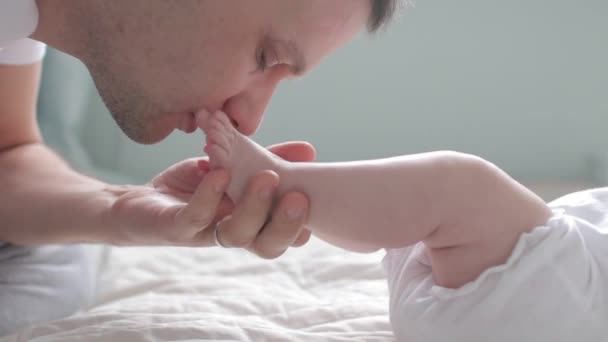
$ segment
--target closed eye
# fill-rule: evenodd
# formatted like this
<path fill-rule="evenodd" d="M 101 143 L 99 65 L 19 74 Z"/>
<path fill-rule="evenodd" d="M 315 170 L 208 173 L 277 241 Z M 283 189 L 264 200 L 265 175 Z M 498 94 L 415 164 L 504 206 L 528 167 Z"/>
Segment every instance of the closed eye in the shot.
<path fill-rule="evenodd" d="M 264 72 L 268 67 L 267 54 L 265 49 L 264 48 L 260 48 L 256 54 L 256 61 L 257 67 L 256 71 L 260 72 Z"/>
<path fill-rule="evenodd" d="M 259 48 L 256 54 L 256 63 L 257 65 L 256 72 L 263 72 L 268 69 L 278 64 L 279 64 L 279 58 L 277 54 L 271 50 L 264 48 Z"/>

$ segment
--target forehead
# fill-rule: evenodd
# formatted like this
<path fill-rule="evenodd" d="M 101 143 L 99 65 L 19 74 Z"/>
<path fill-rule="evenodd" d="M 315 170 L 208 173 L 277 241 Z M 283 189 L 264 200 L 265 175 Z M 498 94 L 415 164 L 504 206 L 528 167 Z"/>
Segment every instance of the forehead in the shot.
<path fill-rule="evenodd" d="M 311 32 L 327 33 L 350 28 L 360 29 L 366 23 L 371 11 L 371 0 L 310 0 L 302 1 L 294 0 L 290 1 L 280 0 L 282 11 L 278 20 L 284 25 L 291 25 L 295 30 L 299 30 Z"/>
<path fill-rule="evenodd" d="M 282 14 L 271 28 L 269 34 L 272 38 L 289 43 L 290 50 L 301 53 L 303 59 L 309 66 L 317 64 L 324 57 L 353 38 L 358 32 L 364 28 L 371 11 L 370 0 L 326 0 L 286 1 L 282 0 L 281 4 Z"/>

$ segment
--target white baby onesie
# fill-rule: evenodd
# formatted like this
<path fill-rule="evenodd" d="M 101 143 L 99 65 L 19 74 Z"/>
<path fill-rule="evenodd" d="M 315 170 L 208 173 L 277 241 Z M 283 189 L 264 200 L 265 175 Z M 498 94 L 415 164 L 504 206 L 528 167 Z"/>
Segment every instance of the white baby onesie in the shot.
<path fill-rule="evenodd" d="M 576 193 L 564 197 L 550 204 L 554 214 L 547 224 L 521 236 L 506 264 L 487 269 L 475 280 L 457 289 L 442 288 L 434 284 L 431 275 L 431 265 L 423 244 L 388 251 L 384 261 L 389 286 L 391 323 L 398 341 L 411 342 L 429 341 L 472 342 L 482 341 L 501 342 L 527 341 L 542 342 L 589 342 L 608 341 L 608 187 Z"/>

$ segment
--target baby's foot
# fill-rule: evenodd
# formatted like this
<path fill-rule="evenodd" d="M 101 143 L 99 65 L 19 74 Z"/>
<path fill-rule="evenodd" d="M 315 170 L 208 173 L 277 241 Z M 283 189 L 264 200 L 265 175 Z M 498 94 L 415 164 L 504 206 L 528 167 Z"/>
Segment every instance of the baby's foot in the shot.
<path fill-rule="evenodd" d="M 197 118 L 206 135 L 206 142 L 205 151 L 208 155 L 211 169 L 222 168 L 230 172 L 231 176 L 231 182 L 227 190 L 228 195 L 235 203 L 240 198 L 244 191 L 250 177 L 263 170 L 271 170 L 278 171 L 280 164 L 280 160 L 267 150 L 239 132 L 235 129 L 226 114 L 219 112 L 206 115 L 201 113 Z"/>

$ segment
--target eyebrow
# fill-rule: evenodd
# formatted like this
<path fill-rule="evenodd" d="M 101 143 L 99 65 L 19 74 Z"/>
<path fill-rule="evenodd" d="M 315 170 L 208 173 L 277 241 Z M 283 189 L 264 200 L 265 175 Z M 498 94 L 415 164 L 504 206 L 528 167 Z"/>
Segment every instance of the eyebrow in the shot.
<path fill-rule="evenodd" d="M 307 64 L 304 55 L 296 43 L 292 40 L 271 39 L 272 41 L 279 45 L 282 45 L 286 50 L 293 64 L 292 67 L 292 72 L 297 76 L 301 76 L 307 69 Z"/>

